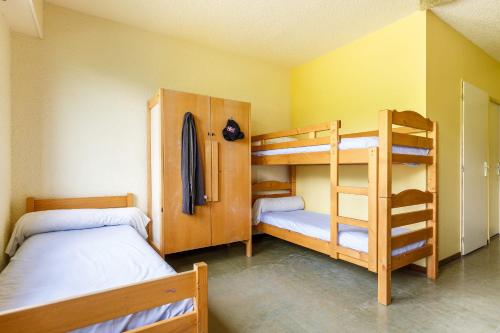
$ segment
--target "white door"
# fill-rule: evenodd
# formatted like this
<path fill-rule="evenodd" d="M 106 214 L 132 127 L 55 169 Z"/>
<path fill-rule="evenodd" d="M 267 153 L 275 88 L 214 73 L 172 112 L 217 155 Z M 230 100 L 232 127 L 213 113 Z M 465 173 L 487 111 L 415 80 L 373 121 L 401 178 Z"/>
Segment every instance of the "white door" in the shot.
<path fill-rule="evenodd" d="M 462 254 L 467 254 L 487 244 L 488 234 L 488 185 L 487 181 L 488 171 L 488 117 L 489 97 L 487 93 L 464 81 L 463 86 L 462 125 L 462 218 Z"/>
<path fill-rule="evenodd" d="M 499 158 L 500 154 L 499 147 L 499 130 L 500 126 L 499 119 L 499 109 L 497 104 L 490 102 L 489 107 L 488 121 L 489 125 L 489 162 L 490 166 L 489 183 L 489 232 L 488 234 L 490 238 L 498 234 L 499 230 L 499 211 L 500 207 L 499 202 L 499 177 L 500 173 L 499 164 Z"/>

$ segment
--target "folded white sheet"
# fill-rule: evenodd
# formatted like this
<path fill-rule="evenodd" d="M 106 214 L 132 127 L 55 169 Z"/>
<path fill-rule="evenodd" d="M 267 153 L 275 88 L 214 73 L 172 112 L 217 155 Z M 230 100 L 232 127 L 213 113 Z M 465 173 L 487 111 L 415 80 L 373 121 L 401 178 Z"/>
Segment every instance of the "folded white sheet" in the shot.
<path fill-rule="evenodd" d="M 92 209 L 77 209 L 41 211 L 28 213 L 22 216 L 17 222 L 6 249 L 5 253 L 12 257 L 15 253 L 18 247 L 29 237 L 37 234 L 57 231 L 72 230 L 77 230 L 117 225 L 128 225 L 134 228 L 143 238 L 147 238 L 146 226 L 150 220 L 142 211 L 135 207 L 130 207 L 126 208 Z"/>
<path fill-rule="evenodd" d="M 257 224 L 260 218 L 262 213 L 269 212 L 282 212 L 300 210 L 305 208 L 303 197 L 299 196 L 287 196 L 289 197 L 267 198 L 262 198 L 256 200 L 253 206 L 253 210 L 252 215 L 254 224 Z"/>

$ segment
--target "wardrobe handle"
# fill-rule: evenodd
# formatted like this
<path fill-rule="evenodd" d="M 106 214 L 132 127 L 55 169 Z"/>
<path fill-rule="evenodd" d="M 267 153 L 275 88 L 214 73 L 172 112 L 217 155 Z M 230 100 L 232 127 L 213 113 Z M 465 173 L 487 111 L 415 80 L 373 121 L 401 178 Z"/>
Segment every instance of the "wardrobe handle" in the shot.
<path fill-rule="evenodd" d="M 212 200 L 210 201 L 219 201 L 219 143 L 216 141 L 212 141 L 212 177 L 211 181 L 212 185 Z"/>
<path fill-rule="evenodd" d="M 211 151 L 212 142 L 208 139 L 205 144 L 205 194 L 205 198 L 206 202 L 210 202 L 212 199 L 212 164 L 211 160 L 212 156 Z"/>

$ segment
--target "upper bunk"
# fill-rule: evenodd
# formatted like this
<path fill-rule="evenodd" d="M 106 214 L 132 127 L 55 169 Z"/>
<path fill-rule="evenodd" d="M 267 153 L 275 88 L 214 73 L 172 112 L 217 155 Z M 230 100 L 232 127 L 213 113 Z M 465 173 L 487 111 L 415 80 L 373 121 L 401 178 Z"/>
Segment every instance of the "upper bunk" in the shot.
<path fill-rule="evenodd" d="M 335 121 L 276 132 L 252 136 L 252 165 L 315 165 L 330 164 L 336 153 L 338 156 L 338 164 L 369 164 L 369 151 L 384 144 L 393 148 L 387 150 L 393 164 L 433 164 L 433 150 L 436 140 L 437 123 L 413 111 L 384 110 L 379 113 L 379 130 L 363 132 L 340 134 L 340 121 Z"/>

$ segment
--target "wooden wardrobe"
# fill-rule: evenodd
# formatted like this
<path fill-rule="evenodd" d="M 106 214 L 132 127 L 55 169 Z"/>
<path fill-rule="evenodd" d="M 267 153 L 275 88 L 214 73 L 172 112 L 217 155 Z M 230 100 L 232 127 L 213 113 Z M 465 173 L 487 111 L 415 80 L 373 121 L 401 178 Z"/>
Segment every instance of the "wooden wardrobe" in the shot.
<path fill-rule="evenodd" d="M 250 103 L 241 102 L 164 89 L 160 89 L 148 102 L 148 190 L 149 196 L 148 205 L 149 215 L 153 221 L 162 221 L 162 223 L 153 223 L 152 242 L 158 252 L 164 255 L 188 250 L 241 241 L 246 242 L 246 255 L 251 257 L 251 191 L 250 156 Z M 181 147 L 183 117 L 186 112 L 191 112 L 195 118 L 199 151 L 202 158 L 205 185 L 206 205 L 196 207 L 195 215 L 182 214 Z M 230 118 L 238 123 L 245 137 L 235 141 L 226 141 L 221 132 Z"/>

